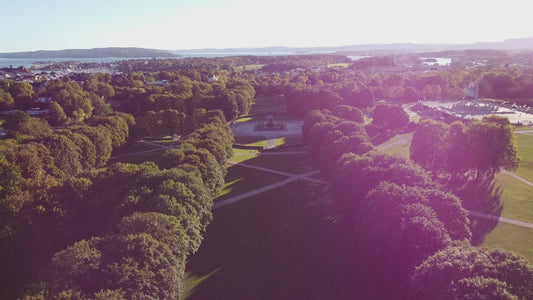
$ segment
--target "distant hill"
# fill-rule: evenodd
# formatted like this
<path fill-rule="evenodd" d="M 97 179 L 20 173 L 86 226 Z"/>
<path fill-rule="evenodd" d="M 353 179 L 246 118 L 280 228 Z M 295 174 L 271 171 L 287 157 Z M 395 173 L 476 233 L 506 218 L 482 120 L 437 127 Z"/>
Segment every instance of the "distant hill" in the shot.
<path fill-rule="evenodd" d="M 201 49 L 179 50 L 172 50 L 173 53 L 182 55 L 187 54 L 243 53 L 243 55 L 252 55 L 255 53 L 262 53 L 260 55 L 267 53 L 291 53 L 298 54 L 327 52 L 368 54 L 383 53 L 427 52 L 450 51 L 459 51 L 472 49 L 475 50 L 501 50 L 512 51 L 533 50 L 533 37 L 518 39 L 510 39 L 499 42 L 481 42 L 466 44 L 426 44 L 404 43 L 380 44 L 369 44 L 351 45 L 335 47 L 295 47 L 295 48 L 279 46 L 275 47 L 249 48 L 235 48 L 215 49 L 211 48 Z"/>
<path fill-rule="evenodd" d="M 56 58 L 148 58 L 177 57 L 177 55 L 169 51 L 152 49 L 125 47 L 110 47 L 108 48 L 80 49 L 54 50 L 52 51 L 45 50 L 26 52 L 0 53 L 0 58 L 33 58 L 37 59 Z"/>

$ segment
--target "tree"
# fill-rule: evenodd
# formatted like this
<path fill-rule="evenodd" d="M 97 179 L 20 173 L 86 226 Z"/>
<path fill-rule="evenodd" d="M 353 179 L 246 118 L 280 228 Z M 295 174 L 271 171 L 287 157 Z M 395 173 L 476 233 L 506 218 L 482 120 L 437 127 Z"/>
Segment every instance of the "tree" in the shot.
<path fill-rule="evenodd" d="M 417 130 L 414 132 L 410 148 L 410 156 L 413 161 L 421 165 L 427 170 L 434 172 L 434 174 L 445 167 L 447 149 L 448 145 L 446 144 L 445 135 L 449 127 L 444 123 L 431 120 L 424 120 L 419 123 Z"/>
<path fill-rule="evenodd" d="M 447 152 L 445 156 L 446 164 L 446 168 L 449 173 L 455 178 L 460 174 L 465 172 L 469 168 L 468 159 L 468 154 L 465 141 L 466 141 L 466 127 L 463 122 L 457 121 L 452 124 L 448 129 L 445 135 L 445 143 L 447 146 Z"/>
<path fill-rule="evenodd" d="M 357 207 L 358 203 L 364 195 L 374 188 L 382 181 L 388 181 L 400 185 L 406 185 L 430 188 L 434 186 L 429 177 L 428 173 L 419 166 L 406 160 L 393 156 L 372 151 L 360 156 L 352 153 L 347 153 L 341 156 L 336 165 L 335 172 L 332 173 L 331 179 L 334 193 L 337 199 L 349 207 Z"/>
<path fill-rule="evenodd" d="M 0 109 L 4 110 L 8 108 L 8 107 L 12 107 L 14 104 L 14 100 L 10 93 L 3 91 L 5 90 L 0 89 Z"/>
<path fill-rule="evenodd" d="M 363 123 L 364 121 L 363 113 L 358 109 L 357 108 L 346 105 L 339 105 L 335 107 L 332 110 L 333 115 L 346 120 L 359 123 Z"/>
<path fill-rule="evenodd" d="M 119 148 L 125 145 L 126 142 L 129 135 L 129 128 L 126 120 L 121 117 L 117 116 L 109 116 L 105 117 L 94 117 L 89 120 L 89 125 L 96 126 L 105 128 L 109 131 L 113 148 Z"/>
<path fill-rule="evenodd" d="M 43 137 L 51 133 L 51 129 L 48 123 L 43 119 L 30 117 L 29 115 L 22 111 L 13 111 L 6 117 L 3 125 L 4 129 L 8 130 L 8 135 L 12 137 L 18 137 L 24 135 L 26 135 L 38 138 Z"/>
<path fill-rule="evenodd" d="M 56 126 L 65 125 L 68 119 L 63 109 L 56 101 L 52 101 L 49 105 L 50 113 L 50 121 L 52 125 Z"/>
<path fill-rule="evenodd" d="M 90 141 L 94 143 L 96 151 L 96 158 L 95 167 L 101 167 L 105 166 L 111 155 L 113 149 L 111 135 L 109 129 L 102 127 L 79 126 L 71 129 L 75 132 L 80 133 L 88 137 Z"/>
<path fill-rule="evenodd" d="M 71 140 L 67 137 L 62 135 L 56 134 L 51 134 L 39 140 L 43 144 L 47 147 L 54 158 L 55 163 L 61 170 L 70 175 L 76 175 L 81 172 L 82 168 L 80 160 L 80 150 L 78 146 Z"/>
<path fill-rule="evenodd" d="M 466 134 L 467 153 L 469 154 L 469 163 L 471 168 L 477 171 L 477 177 L 483 176 L 488 179 L 492 179 L 494 175 L 501 167 L 510 170 L 514 170 L 518 167 L 519 159 L 517 156 L 516 144 L 513 133 L 513 129 L 507 118 L 492 116 L 484 118 L 482 121 L 473 121 L 468 124 Z"/>
<path fill-rule="evenodd" d="M 460 286 L 469 285 L 479 277 L 484 277 L 483 281 L 496 286 L 500 289 L 506 286 L 508 291 L 519 299 L 530 299 L 533 295 L 533 271 L 525 259 L 509 251 L 485 248 L 476 248 L 469 246 L 457 246 L 444 249 L 434 254 L 416 268 L 410 283 L 409 292 L 411 299 L 441 299 L 446 295 L 465 291 L 466 295 L 480 290 L 478 286 L 474 291 L 470 290 L 458 289 Z M 456 294 L 459 298 L 463 299 L 464 295 Z M 489 280 L 494 278 L 496 281 Z M 503 285 L 497 282 L 499 280 Z"/>
<path fill-rule="evenodd" d="M 378 104 L 374 109 L 372 124 L 376 127 L 381 129 L 388 130 L 396 130 L 404 128 L 409 122 L 409 116 L 403 109 L 400 105 L 384 104 Z"/>
<path fill-rule="evenodd" d="M 421 93 L 422 97 L 424 97 L 424 99 L 438 99 L 441 94 L 442 90 L 440 86 L 439 85 L 431 84 L 427 84 L 423 89 Z"/>

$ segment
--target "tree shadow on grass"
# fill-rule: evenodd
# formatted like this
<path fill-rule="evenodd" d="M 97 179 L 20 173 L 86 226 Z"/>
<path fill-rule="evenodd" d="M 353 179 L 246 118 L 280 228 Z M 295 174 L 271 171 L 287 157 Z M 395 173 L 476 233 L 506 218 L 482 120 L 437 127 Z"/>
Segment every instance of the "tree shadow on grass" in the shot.
<path fill-rule="evenodd" d="M 299 181 L 216 210 L 214 215 L 214 219 L 198 252 L 190 258 L 187 268 L 190 277 L 202 277 L 210 275 L 190 290 L 187 299 L 344 299 L 365 287 L 357 282 L 355 271 L 346 267 L 347 252 L 340 247 L 334 247 L 336 222 L 327 211 L 329 206 L 326 202 L 329 198 L 327 189 L 324 185 Z"/>
<path fill-rule="evenodd" d="M 501 187 L 496 184 L 496 180 L 483 180 L 469 179 L 467 180 L 457 180 L 448 184 L 450 188 L 462 201 L 464 208 L 472 212 L 490 215 L 500 217 L 503 209 L 502 201 L 501 201 L 503 191 Z M 480 245 L 484 240 L 485 236 L 489 233 L 498 225 L 498 219 L 490 219 L 470 215 L 471 222 L 470 227 L 472 234 L 472 245 Z"/>

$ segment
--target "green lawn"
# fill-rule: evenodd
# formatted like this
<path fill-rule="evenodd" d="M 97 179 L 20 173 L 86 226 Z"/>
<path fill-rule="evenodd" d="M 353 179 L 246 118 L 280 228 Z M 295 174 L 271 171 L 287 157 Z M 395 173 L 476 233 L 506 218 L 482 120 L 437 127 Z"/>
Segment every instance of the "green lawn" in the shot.
<path fill-rule="evenodd" d="M 257 70 L 261 69 L 264 65 L 265 64 L 253 64 L 249 65 L 241 66 L 234 67 L 235 71 L 242 71 L 253 70 Z"/>
<path fill-rule="evenodd" d="M 263 97 L 257 97 L 254 99 L 254 103 L 251 110 L 250 114 L 274 113 L 274 118 L 277 119 L 276 113 L 287 115 L 286 102 L 284 96 L 265 96 Z"/>
<path fill-rule="evenodd" d="M 267 154 L 263 155 L 236 155 L 232 157 L 231 161 L 236 162 L 242 162 L 246 164 L 280 171 L 295 174 L 299 174 L 308 172 L 314 170 L 311 159 L 309 154 L 283 154 L 279 154 L 271 155 Z"/>
<path fill-rule="evenodd" d="M 157 161 L 165 150 L 159 147 L 143 143 L 136 143 L 131 145 L 125 149 L 117 153 L 113 153 L 113 157 L 111 158 L 110 162 L 118 162 L 139 164 L 148 161 Z"/>
<path fill-rule="evenodd" d="M 226 183 L 222 191 L 214 201 L 219 201 L 245 193 L 261 187 L 267 185 L 286 179 L 286 176 L 261 171 L 236 165 L 231 165 L 227 168 L 228 172 L 225 178 Z"/>
<path fill-rule="evenodd" d="M 381 150 L 379 150 L 379 152 L 400 157 L 407 159 L 410 159 L 410 142 L 406 144 L 399 144 L 388 147 Z M 386 145 L 391 144 L 402 139 L 410 139 L 412 135 L 412 133 L 406 133 L 408 134 L 397 135 L 393 137 L 389 140 L 381 144 L 382 145 Z"/>
<path fill-rule="evenodd" d="M 527 258 L 530 262 L 533 262 L 533 229 L 526 228 L 506 223 L 498 223 L 495 229 L 486 236 L 482 246 L 487 247 L 505 249 L 510 250 Z"/>
<path fill-rule="evenodd" d="M 347 63 L 334 63 L 332 64 L 328 64 L 327 68 L 328 66 L 328 68 L 339 67 L 346 68 L 351 64 Z"/>
<path fill-rule="evenodd" d="M 378 151 L 381 153 L 384 153 L 395 156 L 407 159 L 410 159 L 410 144 L 405 144 L 401 145 L 395 145 Z"/>
<path fill-rule="evenodd" d="M 358 271 L 344 267 L 346 254 L 339 251 L 344 247 L 333 247 L 332 240 L 339 237 L 333 234 L 336 222 L 330 213 L 329 196 L 325 185 L 303 182 L 293 183 L 216 210 L 212 224 L 208 228 L 204 241 L 198 252 L 189 258 L 185 283 L 187 287 L 186 298 L 190 300 L 199 299 L 348 299 L 356 295 L 364 295 L 361 291 L 364 287 L 352 272 Z"/>
<path fill-rule="evenodd" d="M 521 159 L 519 167 L 516 171 L 517 175 L 526 179 L 533 182 L 533 135 L 523 134 L 515 134 L 517 143 L 518 152 Z"/>
<path fill-rule="evenodd" d="M 160 148 L 155 148 L 154 151 L 147 152 L 123 156 L 116 158 L 112 158 L 110 161 L 111 163 L 120 162 L 124 163 L 141 164 L 145 162 L 156 162 L 158 161 L 165 150 Z"/>
<path fill-rule="evenodd" d="M 499 185 L 503 188 L 502 202 L 503 206 L 502 216 L 505 217 L 521 221 L 533 223 L 533 187 L 526 184 L 512 177 L 505 174 L 499 174 L 496 176 Z"/>
<path fill-rule="evenodd" d="M 246 145 L 251 146 L 257 146 L 266 147 L 267 145 L 267 140 L 263 137 L 236 137 L 235 139 L 235 143 L 238 144 Z M 287 145 L 296 145 L 301 144 L 301 137 L 282 137 L 280 138 L 276 138 L 275 140 L 275 144 L 276 146 Z"/>

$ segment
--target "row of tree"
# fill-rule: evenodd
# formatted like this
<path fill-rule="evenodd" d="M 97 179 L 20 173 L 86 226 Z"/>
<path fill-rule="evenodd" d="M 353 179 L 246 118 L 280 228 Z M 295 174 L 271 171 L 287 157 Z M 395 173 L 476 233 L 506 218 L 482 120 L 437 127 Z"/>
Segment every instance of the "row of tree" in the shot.
<path fill-rule="evenodd" d="M 367 294 L 375 298 L 389 298 L 393 295 L 398 298 L 427 299 L 445 299 L 451 295 L 459 299 L 469 296 L 473 298 L 495 297 L 505 299 L 517 298 L 526 299 L 533 296 L 533 271 L 526 260 L 508 251 L 475 248 L 470 245 L 471 234 L 469 226 L 468 212 L 463 208 L 461 200 L 454 195 L 440 191 L 432 180 L 429 173 L 413 162 L 392 156 L 375 152 L 362 125 L 351 120 L 361 121 L 360 117 L 339 112 L 339 107 L 332 110 L 312 111 L 304 122 L 304 137 L 309 144 L 319 166 L 330 182 L 344 229 L 338 244 L 351 248 L 348 252 L 358 254 L 348 258 L 348 263 L 362 272 L 356 280 L 365 282 Z"/>
<path fill-rule="evenodd" d="M 68 187 L 64 186 L 57 200 L 63 213 L 48 227 L 57 237 L 48 240 L 52 245 L 62 245 L 44 267 L 42 274 L 26 291 L 26 297 L 42 298 L 141 299 L 179 299 L 183 289 L 183 279 L 187 257 L 197 251 L 211 217 L 212 200 L 220 191 L 224 183 L 225 163 L 232 153 L 233 137 L 221 111 L 211 111 L 206 113 L 203 121 L 173 149 L 166 151 L 157 162 L 146 162 L 138 165 L 119 163 L 79 174 L 76 178 L 71 178 Z M 60 235 L 63 239 L 60 243 L 55 243 Z"/>
<path fill-rule="evenodd" d="M 475 120 L 470 121 L 465 125 L 462 121 L 457 121 L 450 125 L 442 122 L 437 122 L 429 119 L 421 121 L 414 133 L 410 149 L 411 159 L 433 173 L 446 172 L 454 177 L 463 176 L 471 176 L 488 181 L 492 180 L 496 172 L 503 168 L 509 170 L 515 170 L 518 166 L 519 160 L 512 126 L 507 118 L 492 115 L 484 117 L 481 121 Z"/>

